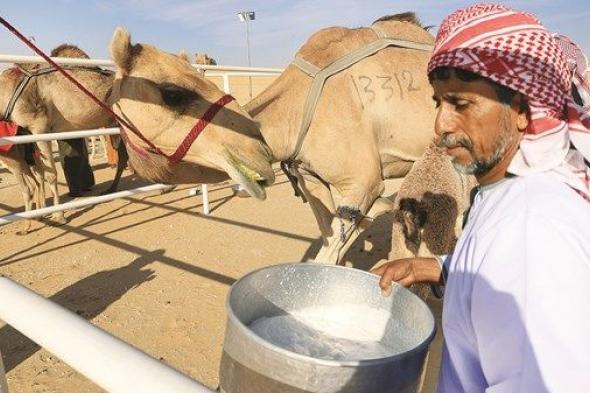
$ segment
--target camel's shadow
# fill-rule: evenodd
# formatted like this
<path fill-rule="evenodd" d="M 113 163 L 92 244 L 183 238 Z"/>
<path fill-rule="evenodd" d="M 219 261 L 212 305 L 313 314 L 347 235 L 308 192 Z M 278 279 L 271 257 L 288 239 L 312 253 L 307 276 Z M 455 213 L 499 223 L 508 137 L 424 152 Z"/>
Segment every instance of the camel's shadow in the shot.
<path fill-rule="evenodd" d="M 348 265 L 361 270 L 367 271 L 380 261 L 387 258 L 391 251 L 392 231 L 394 223 L 394 213 L 390 212 L 376 219 L 371 226 L 362 233 L 354 242 L 350 248 L 342 258 L 341 263 Z M 322 238 L 319 238 L 312 242 L 304 254 L 301 260 L 305 261 L 313 259 L 320 249 L 322 245 Z"/>
<path fill-rule="evenodd" d="M 55 293 L 48 299 L 89 320 L 99 315 L 108 307 L 124 296 L 127 292 L 150 280 L 154 279 L 154 271 L 150 269 L 141 269 L 165 255 L 163 250 L 156 250 L 146 254 L 127 265 L 120 268 L 102 271 L 91 275 Z M 17 330 L 7 324 L 0 329 L 0 347 L 6 372 L 10 371 L 36 353 L 41 347 L 23 335 Z"/>

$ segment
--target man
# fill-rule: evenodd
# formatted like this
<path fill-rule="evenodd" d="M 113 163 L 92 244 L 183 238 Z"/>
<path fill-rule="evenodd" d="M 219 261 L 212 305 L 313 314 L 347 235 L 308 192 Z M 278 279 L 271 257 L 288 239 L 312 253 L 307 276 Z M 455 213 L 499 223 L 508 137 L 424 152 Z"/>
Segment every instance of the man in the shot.
<path fill-rule="evenodd" d="M 95 185 L 95 181 L 92 168 L 89 163 L 88 152 L 85 140 L 81 138 L 75 139 L 58 141 L 58 146 L 62 160 L 64 173 L 69 190 L 68 196 L 77 197 L 81 196 L 84 192 L 88 191 Z"/>
<path fill-rule="evenodd" d="M 448 270 L 443 309 L 443 329 L 445 340 L 438 392 L 590 392 L 590 171 L 585 160 L 590 159 L 590 114 L 570 99 L 571 72 L 565 55 L 556 41 L 532 14 L 515 11 L 502 5 L 480 4 L 456 11 L 445 19 L 440 28 L 428 70 L 437 107 L 435 129 L 441 146 L 446 147 L 457 170 L 475 175 L 479 183 L 464 229 L 452 255 L 443 262 Z M 393 280 L 407 286 L 417 282 L 442 283 L 441 266 L 433 257 L 391 261 L 375 271 L 382 276 L 380 284 L 386 295 Z"/>

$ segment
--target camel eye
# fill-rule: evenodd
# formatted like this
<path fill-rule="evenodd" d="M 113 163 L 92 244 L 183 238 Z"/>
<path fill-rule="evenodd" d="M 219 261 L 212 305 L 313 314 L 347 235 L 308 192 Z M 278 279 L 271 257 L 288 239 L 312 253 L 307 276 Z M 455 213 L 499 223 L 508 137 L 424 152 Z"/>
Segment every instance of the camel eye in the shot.
<path fill-rule="evenodd" d="M 182 107 L 186 106 L 196 99 L 197 95 L 193 92 L 189 90 L 175 86 L 163 86 L 160 88 L 162 99 L 167 106 L 172 107 Z"/>
<path fill-rule="evenodd" d="M 178 89 L 163 89 L 161 93 L 162 93 L 162 98 L 165 104 L 172 107 L 180 106 L 187 100 L 184 96 L 182 91 Z"/>

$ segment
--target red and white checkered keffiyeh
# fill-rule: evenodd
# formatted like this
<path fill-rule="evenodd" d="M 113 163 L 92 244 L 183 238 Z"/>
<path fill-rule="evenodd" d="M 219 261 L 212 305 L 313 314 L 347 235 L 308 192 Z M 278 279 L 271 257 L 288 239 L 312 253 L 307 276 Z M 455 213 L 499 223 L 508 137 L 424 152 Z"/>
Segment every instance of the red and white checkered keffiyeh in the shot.
<path fill-rule="evenodd" d="M 428 73 L 438 67 L 453 67 L 467 70 L 490 79 L 525 95 L 531 110 L 531 120 L 519 148 L 508 169 L 511 173 L 522 176 L 550 170 L 555 172 L 568 184 L 590 200 L 590 171 L 583 159 L 590 160 L 590 113 L 587 109 L 577 106 L 571 97 L 572 76 L 579 75 L 585 83 L 585 75 L 580 75 L 568 66 L 568 58 L 562 42 L 552 36 L 534 15 L 497 4 L 479 4 L 455 11 L 444 20 L 438 32 L 434 50 L 428 66 Z M 570 141 L 576 148 L 571 150 Z"/>
<path fill-rule="evenodd" d="M 566 58 L 571 77 L 571 81 L 576 88 L 582 101 L 583 110 L 588 111 L 590 110 L 590 85 L 587 80 L 588 60 L 577 44 L 573 42 L 570 38 L 562 34 L 552 34 L 555 40 L 566 56 Z"/>

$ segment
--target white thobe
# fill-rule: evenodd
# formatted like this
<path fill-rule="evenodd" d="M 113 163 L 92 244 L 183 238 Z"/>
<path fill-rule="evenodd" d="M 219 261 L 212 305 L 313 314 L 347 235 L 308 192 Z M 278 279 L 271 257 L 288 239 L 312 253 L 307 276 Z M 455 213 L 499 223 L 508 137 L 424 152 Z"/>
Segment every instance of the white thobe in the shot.
<path fill-rule="evenodd" d="M 445 343 L 438 389 L 438 393 L 493 393 L 590 392 L 590 203 L 550 173 L 511 178 L 479 190 L 474 199 L 465 228 L 448 263 L 449 272 L 444 296 L 443 325 Z"/>

